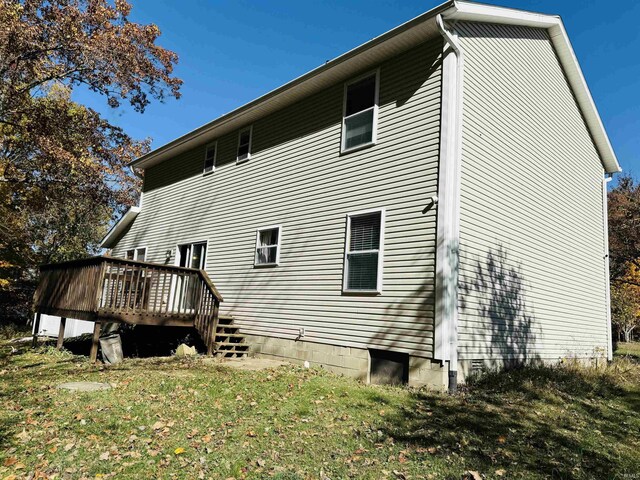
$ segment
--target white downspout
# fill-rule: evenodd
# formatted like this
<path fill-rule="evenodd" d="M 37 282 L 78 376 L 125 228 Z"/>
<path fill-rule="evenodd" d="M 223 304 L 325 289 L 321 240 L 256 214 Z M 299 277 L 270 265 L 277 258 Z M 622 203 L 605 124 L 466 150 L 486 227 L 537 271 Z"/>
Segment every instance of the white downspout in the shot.
<path fill-rule="evenodd" d="M 443 101 L 447 101 L 443 117 L 443 126 L 442 131 L 446 138 L 441 139 L 441 170 L 443 178 L 439 180 L 439 195 L 442 200 L 439 204 L 438 220 L 437 259 L 436 281 L 441 283 L 437 291 L 439 298 L 436 302 L 436 321 L 440 326 L 440 333 L 436 339 L 437 348 L 434 356 L 449 363 L 448 391 L 455 391 L 457 387 L 458 349 L 458 283 L 460 200 L 460 186 L 462 130 L 463 72 L 463 52 L 457 37 L 445 28 L 442 15 L 436 15 L 436 24 L 445 41 L 452 49 L 454 57 L 447 55 L 443 61 L 443 69 L 447 69 L 446 77 L 454 80 L 443 86 Z"/>
<path fill-rule="evenodd" d="M 612 175 L 603 178 L 602 188 L 603 198 L 603 220 L 604 242 L 605 291 L 607 333 L 607 360 L 611 361 L 613 358 L 613 346 L 612 335 L 611 312 L 610 289 L 609 254 L 608 231 L 608 196 L 607 185 L 612 179 Z"/>

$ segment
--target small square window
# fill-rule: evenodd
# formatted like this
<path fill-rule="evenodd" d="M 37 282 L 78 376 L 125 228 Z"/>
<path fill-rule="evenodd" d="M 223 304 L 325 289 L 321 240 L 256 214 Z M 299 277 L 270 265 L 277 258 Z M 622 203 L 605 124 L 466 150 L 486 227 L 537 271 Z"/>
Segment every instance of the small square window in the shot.
<path fill-rule="evenodd" d="M 215 170 L 215 166 L 217 150 L 217 142 L 212 144 L 211 144 L 206 147 L 205 155 L 203 172 L 204 174 L 212 172 Z"/>
<path fill-rule="evenodd" d="M 254 266 L 276 266 L 279 262 L 281 228 L 278 226 L 261 228 L 257 232 Z"/>
<path fill-rule="evenodd" d="M 377 131 L 378 94 L 379 86 L 379 74 L 377 72 L 355 80 L 345 85 L 344 113 L 343 118 L 341 151 L 346 152 L 367 146 L 375 144 Z"/>
<path fill-rule="evenodd" d="M 144 262 L 146 258 L 146 247 L 139 247 L 141 248 L 136 248 L 127 250 L 125 254 L 125 259 L 137 261 Z"/>
<path fill-rule="evenodd" d="M 238 140 L 237 163 L 244 161 L 249 159 L 251 155 L 252 127 L 252 126 L 240 131 Z"/>
<path fill-rule="evenodd" d="M 347 234 L 345 252 L 345 266 L 343 291 L 347 292 L 382 293 L 382 274 L 384 223 L 384 210 L 376 210 L 367 212 L 351 214 L 347 216 Z"/>

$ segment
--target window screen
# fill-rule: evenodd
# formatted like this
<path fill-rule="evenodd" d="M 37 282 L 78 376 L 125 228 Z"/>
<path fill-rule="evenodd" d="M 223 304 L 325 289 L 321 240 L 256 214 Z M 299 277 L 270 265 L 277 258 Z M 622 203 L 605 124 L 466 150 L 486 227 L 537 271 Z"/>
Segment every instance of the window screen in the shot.
<path fill-rule="evenodd" d="M 215 167 L 216 150 L 217 144 L 212 144 L 214 145 L 210 145 L 206 148 L 204 166 L 203 172 L 206 173 L 213 171 Z"/>
<path fill-rule="evenodd" d="M 280 228 L 278 227 L 258 230 L 257 239 L 255 261 L 255 265 L 272 265 L 278 263 L 278 254 L 279 244 Z"/>
<path fill-rule="evenodd" d="M 374 74 L 350 84 L 346 86 L 345 112 L 343 122 L 343 142 L 342 149 L 347 150 L 355 148 L 359 146 L 370 144 L 374 141 L 374 127 L 376 120 L 376 108 L 377 74 Z"/>
<path fill-rule="evenodd" d="M 241 131 L 239 135 L 238 151 L 237 156 L 237 161 L 241 161 L 250 158 L 251 135 L 252 133 L 251 127 Z"/>
<path fill-rule="evenodd" d="M 381 222 L 383 217 L 380 211 L 368 214 L 352 216 L 349 222 L 349 237 L 346 261 L 346 290 L 374 291 L 378 290 L 378 282 L 380 263 Z"/>

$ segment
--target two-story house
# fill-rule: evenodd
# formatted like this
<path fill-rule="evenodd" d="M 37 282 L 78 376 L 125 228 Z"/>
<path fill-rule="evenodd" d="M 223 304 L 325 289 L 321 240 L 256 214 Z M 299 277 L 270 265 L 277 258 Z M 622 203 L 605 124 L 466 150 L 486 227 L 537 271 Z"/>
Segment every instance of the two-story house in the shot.
<path fill-rule="evenodd" d="M 143 201 L 124 215 L 102 242 L 116 256 L 204 269 L 223 295 L 221 313 L 233 316 L 254 353 L 322 366 L 367 380 L 396 378 L 417 385 L 454 386 L 474 369 L 530 361 L 552 362 L 564 357 L 591 358 L 611 355 L 607 261 L 606 176 L 620 169 L 559 16 L 450 0 L 265 95 L 137 159 L 131 166 L 144 174 Z"/>

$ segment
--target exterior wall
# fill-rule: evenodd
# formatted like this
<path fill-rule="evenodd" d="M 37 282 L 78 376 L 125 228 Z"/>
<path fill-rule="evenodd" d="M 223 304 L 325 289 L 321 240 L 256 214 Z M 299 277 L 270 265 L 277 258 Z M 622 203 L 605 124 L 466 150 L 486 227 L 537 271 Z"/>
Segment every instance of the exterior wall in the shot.
<path fill-rule="evenodd" d="M 374 347 L 430 357 L 432 352 L 435 227 L 435 211 L 421 213 L 437 189 L 442 43 L 440 39 L 417 47 L 381 65 L 377 145 L 341 156 L 340 141 L 343 104 L 343 83 L 337 85 L 253 123 L 252 159 L 236 166 L 237 132 L 219 138 L 216 172 L 203 176 L 204 145 L 145 171 L 144 204 L 138 217 L 112 252 L 121 257 L 127 248 L 147 246 L 148 261 L 174 263 L 177 244 L 208 240 L 207 271 L 225 299 L 220 313 L 233 315 L 244 333 L 294 340 L 305 327 L 305 342 L 363 349 Z M 346 218 L 347 213 L 382 207 L 386 208 L 385 246 L 382 295 L 343 295 L 342 284 Z M 272 225 L 282 226 L 280 265 L 274 268 L 253 268 L 256 229 Z"/>
<path fill-rule="evenodd" d="M 463 23 L 456 25 L 465 55 L 462 174 L 461 181 L 459 319 L 459 352 L 462 372 L 468 371 L 472 360 L 494 365 L 521 360 L 553 361 L 563 357 L 591 357 L 605 354 L 607 345 L 602 189 L 603 167 L 545 30 L 521 27 Z"/>
<path fill-rule="evenodd" d="M 250 353 L 253 355 L 284 360 L 303 365 L 306 361 L 308 366 L 325 368 L 336 373 L 352 377 L 365 382 L 369 382 L 370 359 L 368 350 L 359 348 L 336 346 L 319 343 L 304 342 L 288 339 L 258 336 L 248 336 L 247 341 L 251 346 Z M 446 366 L 422 357 L 409 356 L 409 385 L 417 387 L 427 386 L 431 388 L 442 389 L 446 386 L 447 376 Z"/>
<path fill-rule="evenodd" d="M 70 338 L 93 332 L 94 328 L 94 322 L 68 318 L 65 325 L 65 329 L 64 338 Z M 38 334 L 36 335 L 43 336 L 57 337 L 59 333 L 60 323 L 61 318 L 57 316 L 42 314 L 41 316 Z M 35 334 L 35 314 L 32 332 Z"/>

